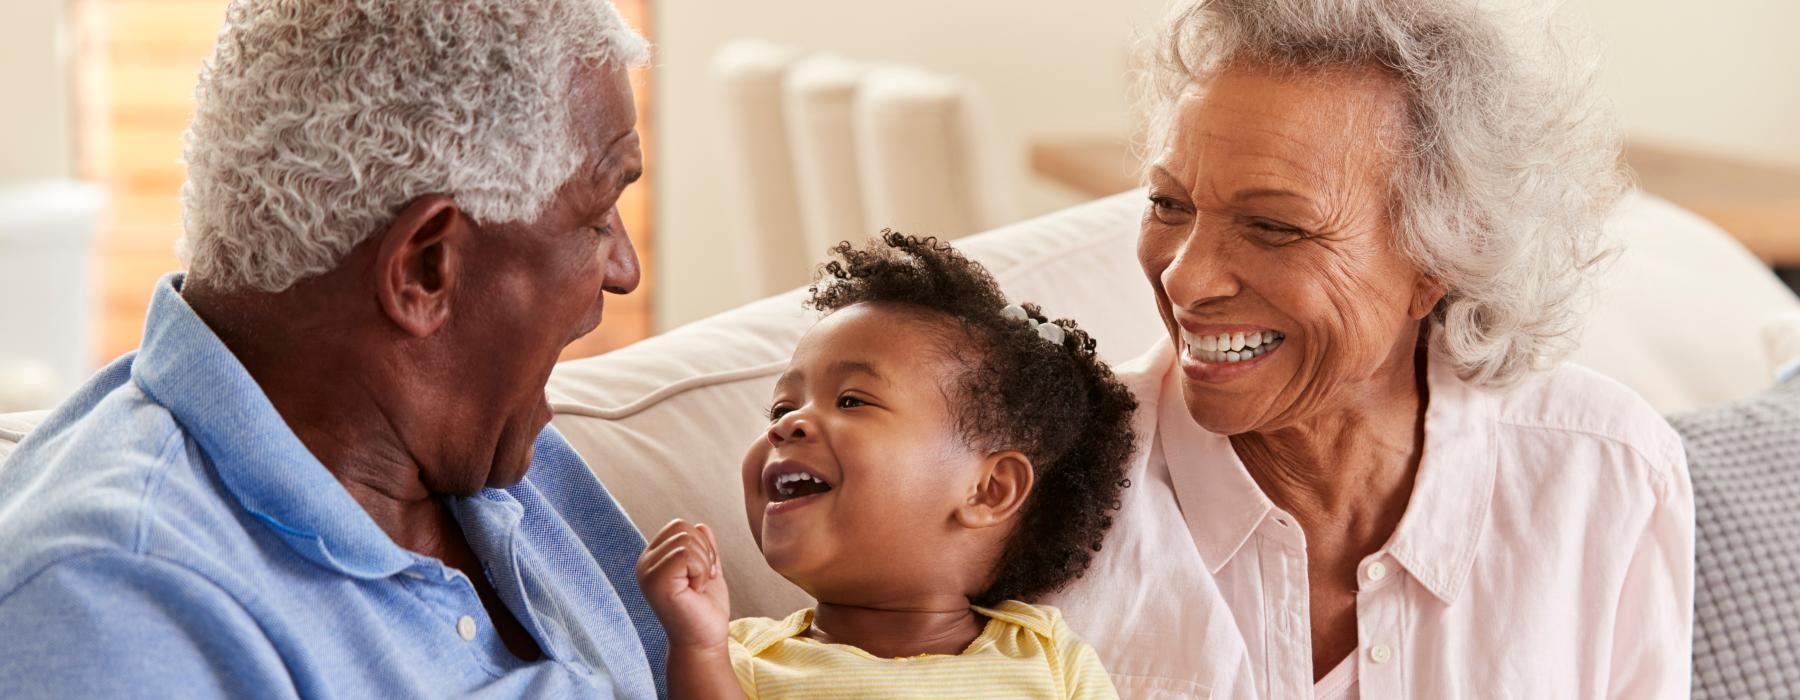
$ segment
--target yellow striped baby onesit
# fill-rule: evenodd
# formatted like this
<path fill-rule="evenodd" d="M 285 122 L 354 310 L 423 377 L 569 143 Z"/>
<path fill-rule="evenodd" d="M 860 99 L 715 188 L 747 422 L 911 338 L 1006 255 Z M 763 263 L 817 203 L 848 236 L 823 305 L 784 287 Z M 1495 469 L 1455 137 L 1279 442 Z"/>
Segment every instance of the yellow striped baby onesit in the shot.
<path fill-rule="evenodd" d="M 814 611 L 806 608 L 782 620 L 747 618 L 730 623 L 732 661 L 737 677 L 749 698 L 912 698 L 938 700 L 945 698 L 1112 698 L 1118 697 L 1094 650 L 1069 630 L 1056 608 L 1008 601 L 993 608 L 974 608 L 989 621 L 977 639 L 961 654 L 884 659 L 848 645 L 823 643 L 800 636 L 812 623 Z"/>

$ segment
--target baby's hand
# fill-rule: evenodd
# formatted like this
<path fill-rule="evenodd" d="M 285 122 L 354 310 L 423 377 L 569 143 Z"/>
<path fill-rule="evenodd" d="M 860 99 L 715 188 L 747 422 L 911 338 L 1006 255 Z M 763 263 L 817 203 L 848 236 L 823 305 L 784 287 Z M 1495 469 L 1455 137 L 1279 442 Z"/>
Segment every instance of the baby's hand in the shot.
<path fill-rule="evenodd" d="M 678 519 L 672 521 L 651 539 L 637 566 L 637 574 L 641 589 L 665 628 L 672 646 L 695 648 L 724 647 L 728 633 L 729 601 L 716 541 L 710 528 L 703 524 L 693 525 Z"/>

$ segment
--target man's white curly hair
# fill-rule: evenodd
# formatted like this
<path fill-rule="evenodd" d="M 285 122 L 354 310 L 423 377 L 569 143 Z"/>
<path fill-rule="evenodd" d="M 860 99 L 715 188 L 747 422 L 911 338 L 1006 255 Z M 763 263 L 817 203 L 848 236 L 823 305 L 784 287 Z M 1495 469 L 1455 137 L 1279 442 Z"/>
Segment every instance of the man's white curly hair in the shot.
<path fill-rule="evenodd" d="M 413 199 L 429 193 L 449 193 L 479 223 L 533 221 L 588 155 L 571 130 L 568 98 L 576 69 L 590 61 L 635 68 L 648 59 L 648 45 L 604 0 L 232 0 L 213 55 L 200 72 L 197 113 L 186 137 L 187 179 L 183 189 L 185 235 L 180 248 L 193 274 L 225 287 L 278 291 L 335 267 L 351 248 L 378 232 Z"/>
<path fill-rule="evenodd" d="M 1397 78 L 1408 92 L 1411 127 L 1399 144 L 1371 145 L 1399 149 L 1391 196 L 1400 247 L 1420 268 L 1445 284 L 1449 292 L 1431 316 L 1434 346 L 1467 382 L 1504 387 L 1565 357 L 1573 347 L 1587 288 L 1609 251 L 1601 226 L 1630 183 L 1619 163 L 1619 141 L 1607 105 L 1592 87 L 1599 60 L 1580 34 L 1561 25 L 1553 16 L 1503 11 L 1478 0 L 1197 0 L 1182 4 L 1160 30 L 1145 87 L 1150 109 L 1148 153 L 1160 154 L 1177 98 L 1197 82 L 1236 63 L 1304 70 L 1342 66 L 1378 66 Z"/>

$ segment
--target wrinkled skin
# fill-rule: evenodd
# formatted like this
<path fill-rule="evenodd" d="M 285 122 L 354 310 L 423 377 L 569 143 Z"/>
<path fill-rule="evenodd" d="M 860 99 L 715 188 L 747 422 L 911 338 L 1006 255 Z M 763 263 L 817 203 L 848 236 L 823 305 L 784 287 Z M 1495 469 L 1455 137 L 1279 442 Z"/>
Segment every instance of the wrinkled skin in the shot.
<path fill-rule="evenodd" d="M 1294 71 L 1254 65 L 1232 67 L 1193 87 L 1181 98 L 1163 150 L 1149 168 L 1149 198 L 1137 251 L 1180 359 L 1183 395 L 1191 419 L 1210 432 L 1226 435 L 1265 495 L 1299 520 L 1307 538 L 1315 678 L 1356 649 L 1355 572 L 1359 560 L 1383 546 L 1404 513 L 1423 442 L 1422 322 L 1443 295 L 1443 289 L 1396 247 L 1390 185 L 1398 161 L 1391 153 L 1407 130 L 1405 94 L 1397 81 L 1371 66 Z M 1236 366 L 1199 360 L 1187 340 L 1232 329 L 1279 331 L 1283 344 L 1251 363 Z"/>
<path fill-rule="evenodd" d="M 407 204 L 387 227 L 353 248 L 335 268 L 275 293 L 227 288 L 203 277 L 188 277 L 182 295 L 243 364 L 296 435 L 398 546 L 441 560 L 469 577 L 507 647 L 524 660 L 541 656 L 536 643 L 499 600 L 443 499 L 518 484 L 530 467 L 533 441 L 552 417 L 543 390 L 561 349 L 599 325 L 606 295 L 631 293 L 641 280 L 637 256 L 615 208 L 624 188 L 640 176 L 642 167 L 631 88 L 624 69 L 590 64 L 575 71 L 569 102 L 573 129 L 588 157 L 532 222 L 479 223 L 461 210 L 453 193 L 423 194 Z"/>

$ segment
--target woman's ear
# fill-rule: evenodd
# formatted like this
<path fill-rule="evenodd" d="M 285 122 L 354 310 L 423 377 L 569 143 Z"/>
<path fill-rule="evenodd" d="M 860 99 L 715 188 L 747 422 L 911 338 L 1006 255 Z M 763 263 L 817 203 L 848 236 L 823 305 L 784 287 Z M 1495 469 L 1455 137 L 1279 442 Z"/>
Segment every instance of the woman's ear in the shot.
<path fill-rule="evenodd" d="M 1429 275 L 1421 274 L 1416 277 L 1413 291 L 1408 310 L 1409 317 L 1416 321 L 1421 320 L 1429 316 L 1446 294 L 1448 289 L 1442 282 Z"/>
<path fill-rule="evenodd" d="M 992 454 L 983 461 L 980 476 L 963 503 L 954 513 L 955 520 L 965 528 L 978 529 L 1003 525 L 1011 520 L 1026 501 L 1034 483 L 1034 468 L 1029 458 L 1019 451 L 1006 451 Z"/>
<path fill-rule="evenodd" d="M 469 222 L 451 197 L 439 193 L 420 196 L 406 206 L 383 233 L 375 261 L 376 292 L 382 308 L 392 321 L 409 334 L 420 338 L 432 335 L 450 315 L 453 292 L 459 280 L 460 261 L 471 232 Z"/>

